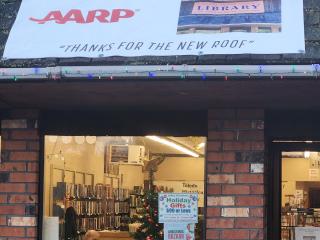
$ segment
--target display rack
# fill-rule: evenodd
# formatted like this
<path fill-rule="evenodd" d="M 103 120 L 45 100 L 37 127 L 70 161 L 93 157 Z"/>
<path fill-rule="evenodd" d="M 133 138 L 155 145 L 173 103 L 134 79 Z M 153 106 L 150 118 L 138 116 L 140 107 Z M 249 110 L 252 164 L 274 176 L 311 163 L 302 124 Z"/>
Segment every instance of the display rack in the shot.
<path fill-rule="evenodd" d="M 114 207 L 114 201 L 113 190 L 112 185 L 107 185 L 105 197 L 104 206 L 105 225 L 105 229 L 111 230 L 114 229 L 115 224 Z"/>
<path fill-rule="evenodd" d="M 115 225 L 114 217 L 114 203 L 112 191 L 112 187 L 109 185 L 98 184 L 94 186 L 81 184 L 75 184 L 62 182 L 58 182 L 56 187 L 53 188 L 53 198 L 54 208 L 53 216 L 57 216 L 61 219 L 60 224 L 60 228 L 62 229 L 65 222 L 64 215 L 68 207 L 72 207 L 75 209 L 77 216 L 77 231 L 79 234 L 83 234 L 89 230 L 95 230 L 114 229 Z M 63 237 L 63 231 L 59 234 Z"/>
<path fill-rule="evenodd" d="M 115 215 L 115 229 L 118 230 L 123 231 L 127 231 L 129 230 L 130 216 L 130 211 L 129 200 L 130 193 L 128 189 L 119 188 L 115 188 L 114 190 L 114 194 L 115 210 L 114 209 Z"/>
<path fill-rule="evenodd" d="M 142 216 L 144 212 L 143 203 L 144 195 L 139 193 L 131 193 L 130 196 L 130 217 L 133 221 L 137 222 Z"/>

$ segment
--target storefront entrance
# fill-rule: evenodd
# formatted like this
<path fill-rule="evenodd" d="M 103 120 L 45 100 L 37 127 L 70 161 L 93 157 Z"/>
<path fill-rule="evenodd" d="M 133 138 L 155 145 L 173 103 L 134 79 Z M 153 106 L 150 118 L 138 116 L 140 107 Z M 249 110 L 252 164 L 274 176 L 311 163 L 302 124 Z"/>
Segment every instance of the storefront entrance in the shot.
<path fill-rule="evenodd" d="M 283 112 L 278 111 L 269 113 L 267 121 L 269 126 L 266 132 L 269 139 L 268 145 L 269 149 L 267 167 L 269 173 L 267 177 L 268 193 L 267 192 L 268 239 L 295 240 L 303 240 L 318 239 L 320 236 L 319 205 L 320 201 L 319 196 L 320 179 L 319 170 L 320 165 L 319 118 L 319 112 L 295 112 L 291 111 Z"/>
<path fill-rule="evenodd" d="M 270 186 L 270 192 L 268 202 L 269 208 L 269 216 L 273 220 L 269 219 L 269 234 L 273 239 L 290 240 L 296 240 L 315 239 L 319 238 L 320 231 L 319 216 L 319 205 L 320 201 L 319 196 L 320 179 L 319 172 L 319 155 L 320 145 L 318 141 L 314 141 L 275 141 L 273 144 L 273 160 L 269 166 L 273 170 L 270 174 L 269 178 L 274 180 L 269 182 Z"/>

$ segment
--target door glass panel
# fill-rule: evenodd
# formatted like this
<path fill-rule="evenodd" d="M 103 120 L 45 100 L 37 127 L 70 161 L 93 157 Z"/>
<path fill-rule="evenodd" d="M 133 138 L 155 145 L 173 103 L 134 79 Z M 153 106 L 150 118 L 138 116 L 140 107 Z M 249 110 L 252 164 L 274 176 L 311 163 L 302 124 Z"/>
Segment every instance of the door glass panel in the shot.
<path fill-rule="evenodd" d="M 302 152 L 282 152 L 281 187 L 281 240 L 314 240 L 319 239 L 320 235 L 320 152 L 300 151 Z"/>

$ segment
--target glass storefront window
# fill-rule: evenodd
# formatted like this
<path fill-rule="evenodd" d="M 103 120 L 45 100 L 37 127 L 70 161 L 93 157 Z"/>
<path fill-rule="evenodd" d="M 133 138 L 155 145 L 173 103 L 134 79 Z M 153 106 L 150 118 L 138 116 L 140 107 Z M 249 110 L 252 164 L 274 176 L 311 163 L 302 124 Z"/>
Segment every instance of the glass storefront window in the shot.
<path fill-rule="evenodd" d="M 60 136 L 45 136 L 44 201 L 43 207 L 44 217 L 43 237 L 55 235 L 61 239 L 80 239 L 91 230 L 101 234 L 111 234 L 115 238 L 119 237 L 134 240 L 136 232 L 141 230 L 141 225 L 146 219 L 157 228 L 159 236 L 163 236 L 162 225 L 157 222 L 157 215 L 158 211 L 157 204 L 146 205 L 146 198 L 151 191 L 156 198 L 158 192 L 193 193 L 198 193 L 199 198 L 198 205 L 199 220 L 195 230 L 196 239 L 203 239 L 204 187 L 204 156 L 206 139 L 202 137 L 163 137 L 155 136 L 133 137 Z M 152 216 L 150 216 L 150 208 L 153 208 Z"/>

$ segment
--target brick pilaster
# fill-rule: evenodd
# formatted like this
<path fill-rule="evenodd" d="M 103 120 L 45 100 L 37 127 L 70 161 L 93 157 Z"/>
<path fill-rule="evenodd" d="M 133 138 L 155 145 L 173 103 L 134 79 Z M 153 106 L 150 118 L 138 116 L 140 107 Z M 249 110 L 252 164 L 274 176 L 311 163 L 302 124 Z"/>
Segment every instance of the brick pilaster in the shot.
<path fill-rule="evenodd" d="M 236 239 L 240 240 L 257 239 L 264 239 L 265 232 L 264 213 L 265 202 L 264 189 L 264 110 L 254 109 L 225 109 L 223 110 L 210 110 L 208 118 L 209 130 L 207 146 L 207 231 L 207 239 Z"/>
<path fill-rule="evenodd" d="M 39 135 L 37 125 L 37 113 L 32 111 L 16 111 L 10 113 L 7 119 L 2 119 L 1 124 L 1 151 L 0 176 L 0 238 L 9 240 L 18 239 L 28 239 L 32 240 L 37 238 L 36 228 L 37 224 L 38 201 L 39 161 Z"/>

